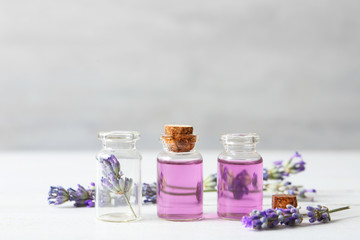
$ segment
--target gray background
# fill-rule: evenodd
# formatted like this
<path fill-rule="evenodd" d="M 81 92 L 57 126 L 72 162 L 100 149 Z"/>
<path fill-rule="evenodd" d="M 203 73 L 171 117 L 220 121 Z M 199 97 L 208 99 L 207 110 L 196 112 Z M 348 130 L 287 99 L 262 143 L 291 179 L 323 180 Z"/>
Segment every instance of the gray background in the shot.
<path fill-rule="evenodd" d="M 118 1 L 64 0 L 60 1 L 10 0 L 0 0 L 0 150 L 65 150 L 98 149 L 97 130 L 139 130 L 143 136 L 138 146 L 143 149 L 161 149 L 158 139 L 164 123 L 180 123 L 193 124 L 200 137 L 199 148 L 221 148 L 218 139 L 220 133 L 251 131 L 260 133 L 262 149 L 360 149 L 360 94 L 360 1 L 341 0 L 337 1 L 302 0 L 291 1 L 245 0 L 191 0 L 173 1 L 147 0 Z"/>

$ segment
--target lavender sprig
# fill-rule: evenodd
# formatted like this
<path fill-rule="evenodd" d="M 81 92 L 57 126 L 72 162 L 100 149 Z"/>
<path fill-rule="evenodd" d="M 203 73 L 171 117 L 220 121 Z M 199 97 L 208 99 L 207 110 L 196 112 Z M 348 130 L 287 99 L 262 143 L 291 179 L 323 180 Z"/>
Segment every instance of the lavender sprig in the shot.
<path fill-rule="evenodd" d="M 269 228 L 273 228 L 279 224 L 290 225 L 288 226 L 293 226 L 302 222 L 303 216 L 299 212 L 299 208 L 296 208 L 288 204 L 286 209 L 268 209 L 263 211 L 255 210 L 252 211 L 249 216 L 244 216 L 242 219 L 243 226 L 244 224 L 246 228 L 252 228 L 257 230 Z"/>
<path fill-rule="evenodd" d="M 328 208 L 324 206 L 319 205 L 316 207 L 307 206 L 307 210 L 308 210 L 307 216 L 310 217 L 309 221 L 310 223 L 314 223 L 316 221 L 325 223 L 330 221 L 331 220 L 330 217 L 329 210 Z"/>
<path fill-rule="evenodd" d="M 90 207 L 94 207 L 95 203 L 95 184 L 91 182 L 91 186 L 87 189 L 86 189 L 82 186 L 79 183 L 77 191 L 71 188 L 66 189 L 61 186 L 56 186 L 58 187 L 51 186 L 50 189 L 48 196 L 48 203 L 51 204 L 56 205 L 60 205 L 68 201 L 75 201 L 74 206 L 77 207 L 83 207 L 85 206 Z"/>
<path fill-rule="evenodd" d="M 59 205 L 64 203 L 70 200 L 70 196 L 67 190 L 61 186 L 51 186 L 48 195 L 48 203 L 50 204 Z"/>
<path fill-rule="evenodd" d="M 277 182 L 266 183 L 263 187 L 264 191 L 268 191 L 272 193 L 276 193 L 289 194 L 295 195 L 302 199 L 312 201 L 314 200 L 313 196 L 308 196 L 308 193 L 316 193 L 316 189 L 305 189 L 301 186 L 293 185 L 289 181 L 283 182 L 279 182 L 275 181 Z"/>
<path fill-rule="evenodd" d="M 269 209 L 262 211 L 257 210 L 253 210 L 248 216 L 244 216 L 241 221 L 246 228 L 250 228 L 258 230 L 265 229 L 273 228 L 278 225 L 296 226 L 302 223 L 303 217 L 308 216 L 310 217 L 309 222 L 313 223 L 316 221 L 320 222 L 325 223 L 330 221 L 330 213 L 344 210 L 349 209 L 349 206 L 330 210 L 327 207 L 319 205 L 315 208 L 310 206 L 307 207 L 308 213 L 306 214 L 301 214 L 299 210 L 301 208 L 296 208 L 288 204 L 286 209 Z"/>
<path fill-rule="evenodd" d="M 104 159 L 100 159 L 100 163 L 102 167 L 103 177 L 102 175 L 101 182 L 102 186 L 111 193 L 118 194 L 122 194 L 126 202 L 135 218 L 138 217 L 134 211 L 130 202 L 131 190 L 133 186 L 133 179 L 123 176 L 118 159 L 114 155 L 110 155 L 109 157 Z"/>
<path fill-rule="evenodd" d="M 297 152 L 295 152 L 295 153 L 284 165 L 282 160 L 273 162 L 273 166 L 269 169 L 265 168 L 263 170 L 263 179 L 266 180 L 272 179 L 277 180 L 283 180 L 285 176 L 286 177 L 287 177 L 291 174 L 295 174 L 301 172 L 305 170 L 305 164 L 306 164 L 301 155 Z"/>

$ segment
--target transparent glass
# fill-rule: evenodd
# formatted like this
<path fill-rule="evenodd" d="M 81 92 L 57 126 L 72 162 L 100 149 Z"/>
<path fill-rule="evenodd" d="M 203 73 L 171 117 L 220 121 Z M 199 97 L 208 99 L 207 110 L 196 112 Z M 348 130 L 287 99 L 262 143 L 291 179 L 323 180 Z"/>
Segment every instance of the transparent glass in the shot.
<path fill-rule="evenodd" d="M 201 219 L 203 215 L 203 160 L 201 154 L 194 149 L 187 152 L 173 152 L 169 150 L 167 145 L 164 140 L 161 140 L 163 144 L 163 151 L 158 154 L 157 159 L 157 213 L 159 217 L 167 220 L 182 221 L 188 221 Z"/>
<path fill-rule="evenodd" d="M 224 150 L 218 157 L 218 216 L 222 218 L 235 220 L 238 219 L 240 220 L 244 215 L 248 215 L 253 209 L 261 210 L 263 201 L 263 161 L 261 156 L 256 151 L 255 146 L 259 140 L 259 136 L 254 133 L 236 133 L 221 135 L 220 139 L 224 146 Z"/>
<path fill-rule="evenodd" d="M 100 132 L 98 137 L 102 142 L 102 149 L 97 155 L 97 170 L 96 193 L 96 198 L 95 205 L 97 218 L 104 221 L 119 222 L 124 222 L 136 220 L 141 217 L 141 199 L 142 193 L 141 170 L 141 154 L 136 150 L 135 143 L 139 138 L 139 133 L 131 131 L 113 131 L 111 132 Z"/>

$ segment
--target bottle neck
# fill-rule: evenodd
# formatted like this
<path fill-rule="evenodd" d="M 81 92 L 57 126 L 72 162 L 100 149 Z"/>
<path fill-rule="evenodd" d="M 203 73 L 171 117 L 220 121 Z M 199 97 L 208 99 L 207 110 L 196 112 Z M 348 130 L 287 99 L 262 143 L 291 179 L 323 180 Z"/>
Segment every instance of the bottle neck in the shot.
<path fill-rule="evenodd" d="M 136 149 L 135 142 L 136 141 L 103 141 L 102 144 L 104 149 L 109 149 L 126 150 L 131 150 Z"/>
<path fill-rule="evenodd" d="M 224 144 L 224 150 L 227 152 L 256 152 L 256 148 L 255 144 Z"/>

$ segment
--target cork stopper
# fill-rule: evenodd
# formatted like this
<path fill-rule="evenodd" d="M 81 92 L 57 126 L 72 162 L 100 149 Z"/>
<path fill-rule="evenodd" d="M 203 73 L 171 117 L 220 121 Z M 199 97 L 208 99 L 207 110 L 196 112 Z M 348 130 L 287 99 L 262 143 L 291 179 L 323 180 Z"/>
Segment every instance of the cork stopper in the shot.
<path fill-rule="evenodd" d="M 287 194 L 276 194 L 272 195 L 272 207 L 273 209 L 277 208 L 281 208 L 285 209 L 287 204 L 293 205 L 291 206 L 297 207 L 297 200 L 295 195 Z"/>
<path fill-rule="evenodd" d="M 165 135 L 162 135 L 161 138 L 164 142 L 166 145 L 168 150 L 174 152 L 188 152 L 192 150 L 195 146 L 196 141 L 198 136 L 193 134 L 193 127 L 189 125 L 172 125 L 168 124 L 164 126 L 165 131 Z"/>

